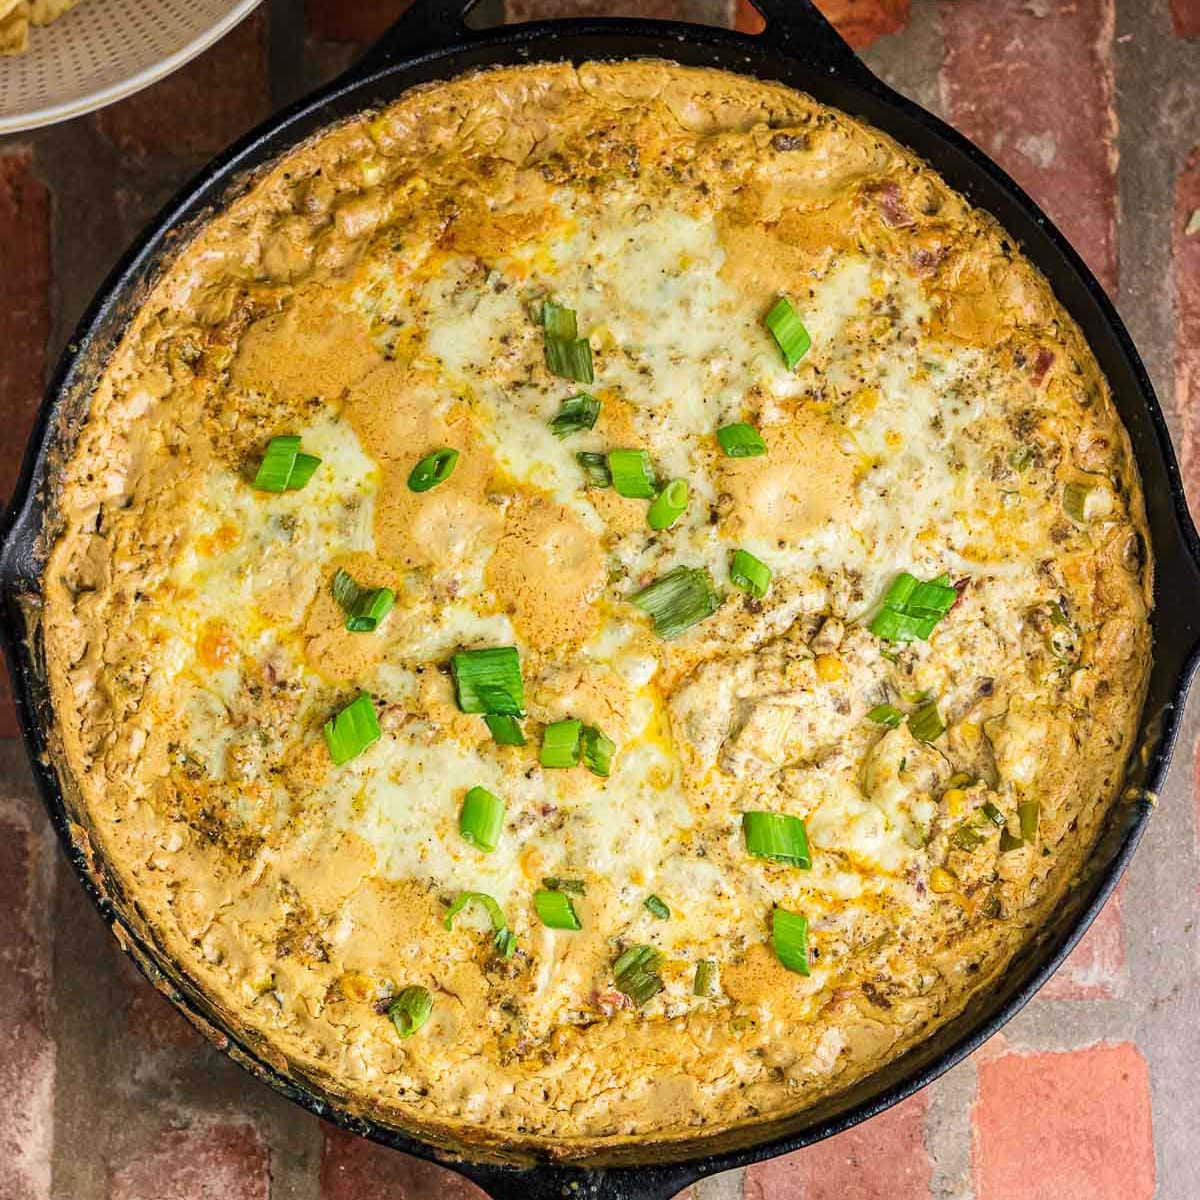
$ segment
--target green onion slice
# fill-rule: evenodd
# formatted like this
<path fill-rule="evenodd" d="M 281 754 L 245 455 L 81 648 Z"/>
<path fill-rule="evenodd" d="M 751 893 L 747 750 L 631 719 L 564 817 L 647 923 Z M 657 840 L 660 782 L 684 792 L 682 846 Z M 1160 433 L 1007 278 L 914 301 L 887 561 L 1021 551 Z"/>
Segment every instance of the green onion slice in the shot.
<path fill-rule="evenodd" d="M 460 455 L 457 449 L 442 447 L 423 457 L 413 468 L 408 477 L 407 485 L 414 493 L 423 493 L 444 482 L 452 474 Z"/>
<path fill-rule="evenodd" d="M 332 591 L 335 599 L 346 613 L 345 628 L 352 632 L 372 632 L 393 607 L 395 596 L 391 588 L 363 588 L 344 570 L 340 569 L 335 573 L 332 583 Z"/>
<path fill-rule="evenodd" d="M 1074 482 L 1067 484 L 1064 488 L 1062 500 L 1064 511 L 1076 522 L 1082 524 L 1092 521 L 1104 515 L 1108 507 L 1108 493 L 1101 487 Z"/>
<path fill-rule="evenodd" d="M 915 739 L 931 743 L 943 734 L 946 728 L 938 711 L 936 700 L 930 700 L 911 713 L 908 719 L 909 729 Z"/>
<path fill-rule="evenodd" d="M 432 1012 L 433 1004 L 432 996 L 428 989 L 418 986 L 408 986 L 401 990 L 389 1004 L 387 1014 L 401 1038 L 408 1038 L 420 1030 L 428 1020 Z"/>
<path fill-rule="evenodd" d="M 591 725 L 582 727 L 581 735 L 582 757 L 584 765 L 594 774 L 601 777 L 609 777 L 612 759 L 615 752 L 615 744 L 599 729 Z"/>
<path fill-rule="evenodd" d="M 579 765 L 581 753 L 582 722 L 576 719 L 569 719 L 552 723 L 545 728 L 540 756 L 541 765 L 548 768 L 569 768 Z"/>
<path fill-rule="evenodd" d="M 577 452 L 576 458 L 584 472 L 588 486 L 602 489 L 611 487 L 613 481 L 606 454 L 597 452 Z"/>
<path fill-rule="evenodd" d="M 373 702 L 369 694 L 364 692 L 359 694 L 353 701 L 324 724 L 323 733 L 331 758 L 338 767 L 358 756 L 381 737 L 381 731 Z"/>
<path fill-rule="evenodd" d="M 258 490 L 279 493 L 289 490 L 300 490 L 310 479 L 322 460 L 314 456 L 300 453 L 300 437 L 293 434 L 271 438 L 252 485 Z"/>
<path fill-rule="evenodd" d="M 689 486 L 685 479 L 674 479 L 666 486 L 653 501 L 649 507 L 647 515 L 647 521 L 650 528 L 657 531 L 670 527 L 676 520 L 686 512 L 689 500 Z"/>
<path fill-rule="evenodd" d="M 811 338 L 802 321 L 787 297 L 780 297 L 765 316 L 764 323 L 772 334 L 782 353 L 789 372 L 794 369 L 811 347 Z"/>
<path fill-rule="evenodd" d="M 451 659 L 452 672 L 455 680 L 458 704 L 462 712 L 514 716 L 524 716 L 524 693 L 518 651 L 514 646 L 458 651 Z"/>
<path fill-rule="evenodd" d="M 767 454 L 767 447 L 757 429 L 747 423 L 733 423 L 717 429 L 717 439 L 726 456 L 735 458 L 760 456 Z"/>
<path fill-rule="evenodd" d="M 897 728 L 902 722 L 905 716 L 899 709 L 889 703 L 883 703 L 872 708 L 866 715 L 868 720 L 888 728 Z"/>
<path fill-rule="evenodd" d="M 322 460 L 318 457 L 304 453 L 297 453 L 287 484 L 287 490 L 301 490 L 309 482 Z"/>
<path fill-rule="evenodd" d="M 545 888 L 552 891 L 560 891 L 580 895 L 585 894 L 586 886 L 584 880 L 555 877 L 545 877 L 542 882 Z"/>
<path fill-rule="evenodd" d="M 588 384 L 594 382 L 594 375 L 590 342 L 584 338 L 579 338 L 575 311 L 547 299 L 542 306 L 542 320 L 544 332 L 544 353 L 547 369 L 554 375 Z"/>
<path fill-rule="evenodd" d="M 538 917 L 547 928 L 577 931 L 582 929 L 571 898 L 565 892 L 554 890 L 542 889 L 534 892 L 533 900 Z"/>
<path fill-rule="evenodd" d="M 653 619 L 656 633 L 665 640 L 674 639 L 696 624 L 715 613 L 721 603 L 708 570 L 680 565 L 630 597 L 630 601 Z"/>
<path fill-rule="evenodd" d="M 559 412 L 548 424 L 552 432 L 559 439 L 574 433 L 592 429 L 595 425 L 599 415 L 601 405 L 599 399 L 588 393 L 580 393 L 564 401 Z"/>
<path fill-rule="evenodd" d="M 737 549 L 733 556 L 730 569 L 730 581 L 737 587 L 758 599 L 765 597 L 769 589 L 772 575 L 770 568 L 751 553 L 742 549 Z"/>
<path fill-rule="evenodd" d="M 608 453 L 608 465 L 614 489 L 622 496 L 630 498 L 654 499 L 657 489 L 657 479 L 651 466 L 648 451 L 640 449 L 618 449 Z"/>
<path fill-rule="evenodd" d="M 640 1006 L 646 1003 L 663 989 L 664 984 L 658 970 L 662 962 L 662 955 L 649 945 L 635 945 L 626 950 L 613 964 L 613 973 L 617 988 Z"/>
<path fill-rule="evenodd" d="M 494 931 L 493 944 L 500 957 L 507 960 L 512 957 L 516 947 L 515 937 L 509 930 L 502 908 L 496 900 L 488 894 L 477 892 L 462 892 L 455 899 L 448 910 L 444 919 L 444 925 L 449 930 L 453 928 L 453 922 L 458 913 L 469 903 L 474 902 L 481 904 L 488 913 Z"/>
<path fill-rule="evenodd" d="M 743 813 L 743 830 L 747 849 L 751 856 L 811 870 L 812 861 L 804 823 L 801 819 L 791 815 L 756 811 Z"/>
<path fill-rule="evenodd" d="M 990 801 L 982 805 L 981 812 L 985 818 L 998 828 L 1004 829 L 1007 823 L 1005 817 L 998 807 Z"/>
<path fill-rule="evenodd" d="M 701 960 L 697 962 L 692 993 L 696 996 L 709 996 L 715 993 L 716 987 L 716 964 L 714 960 Z"/>
<path fill-rule="evenodd" d="M 503 714 L 486 714 L 484 718 L 495 742 L 500 745 L 509 745 L 522 746 L 526 744 L 526 740 L 519 722 L 515 716 Z"/>
<path fill-rule="evenodd" d="M 1029 843 L 1037 839 L 1040 814 L 1040 803 L 1036 801 L 1021 802 L 1018 806 L 1018 816 L 1022 838 Z"/>
<path fill-rule="evenodd" d="M 915 639 L 928 640 L 934 628 L 956 602 L 958 594 L 944 575 L 932 581 L 922 582 L 907 572 L 901 572 L 888 589 L 880 611 L 868 626 L 871 632 L 889 642 L 903 642 Z"/>
<path fill-rule="evenodd" d="M 490 853 L 496 849 L 502 832 L 505 814 L 505 802 L 482 787 L 475 786 L 466 792 L 460 814 L 460 833 L 465 840 L 484 852 Z"/>
<path fill-rule="evenodd" d="M 1013 836 L 1006 827 L 1000 831 L 999 853 L 1008 853 L 1023 846 L 1025 843 L 1023 837 Z"/>
<path fill-rule="evenodd" d="M 786 969 L 806 976 L 810 975 L 807 917 L 776 907 L 772 914 L 772 943 L 777 958 Z"/>
<path fill-rule="evenodd" d="M 951 840 L 955 846 L 962 850 L 969 852 L 974 851 L 987 840 L 986 835 L 982 833 L 973 819 L 969 818 L 958 825 L 951 835 Z"/>
<path fill-rule="evenodd" d="M 654 894 L 650 894 L 644 901 L 644 906 L 651 914 L 657 918 L 665 920 L 670 918 L 671 914 L 670 908 L 661 898 Z"/>

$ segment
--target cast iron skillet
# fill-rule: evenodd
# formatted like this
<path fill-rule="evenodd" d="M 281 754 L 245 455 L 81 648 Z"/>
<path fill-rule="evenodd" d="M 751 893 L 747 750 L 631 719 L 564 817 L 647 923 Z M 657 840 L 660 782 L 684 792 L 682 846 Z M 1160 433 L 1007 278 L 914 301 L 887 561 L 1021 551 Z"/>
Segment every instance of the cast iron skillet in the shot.
<path fill-rule="evenodd" d="M 329 1121 L 406 1152 L 448 1164 L 500 1200 L 663 1200 L 701 1177 L 808 1145 L 874 1115 L 937 1077 L 988 1038 L 1023 1006 L 1077 942 L 1116 883 L 1145 827 L 1168 765 L 1181 708 L 1200 648 L 1200 543 L 1190 520 L 1166 427 L 1146 372 L 1116 312 L 1078 255 L 1016 184 L 964 138 L 875 79 L 807 0 L 754 0 L 768 22 L 760 36 L 668 22 L 584 19 L 472 31 L 463 22 L 470 0 L 420 0 L 355 68 L 321 92 L 290 107 L 215 160 L 162 212 L 113 272 L 82 319 L 56 370 L 32 440 L 16 497 L 4 520 L 0 550 L 0 624 L 25 741 L 53 824 L 80 879 L 119 940 L 154 984 L 231 1056 L 281 1093 Z M 259 1054 L 248 1037 L 229 1026 L 188 979 L 157 950 L 137 914 L 90 851 L 74 809 L 71 781 L 59 768 L 37 615 L 45 548 L 54 533 L 54 513 L 47 494 L 56 463 L 68 454 L 97 377 L 150 287 L 194 229 L 244 189 L 257 170 L 318 130 L 371 106 L 387 103 L 414 84 L 449 78 L 467 69 L 527 61 L 655 56 L 781 81 L 877 125 L 930 162 L 952 186 L 996 217 L 1052 282 L 1055 292 L 1081 326 L 1111 386 L 1140 468 L 1155 559 L 1154 661 L 1140 735 L 1123 799 L 1115 805 L 1086 868 L 1038 937 L 1019 955 L 995 987 L 919 1046 L 845 1092 L 795 1116 L 664 1146 L 649 1142 L 623 1145 L 571 1164 L 522 1158 L 493 1137 L 487 1145 L 426 1140 L 356 1115 L 312 1081 L 288 1074 Z"/>

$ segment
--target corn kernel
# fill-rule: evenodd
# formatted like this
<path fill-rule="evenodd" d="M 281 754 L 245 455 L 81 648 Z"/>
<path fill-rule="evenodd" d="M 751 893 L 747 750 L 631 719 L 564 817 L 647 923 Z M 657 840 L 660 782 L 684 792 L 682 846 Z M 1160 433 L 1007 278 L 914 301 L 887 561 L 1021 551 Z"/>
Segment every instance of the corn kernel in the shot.
<path fill-rule="evenodd" d="M 981 735 L 981 730 L 978 723 L 971 721 L 963 721 L 958 726 L 958 732 L 964 743 L 970 746 L 978 745 Z"/>
<path fill-rule="evenodd" d="M 947 869 L 940 867 L 935 867 L 930 871 L 929 883 L 930 889 L 936 893 L 943 894 L 954 891 L 956 886 L 956 879 Z"/>
<path fill-rule="evenodd" d="M 838 656 L 831 654 L 824 654 L 817 656 L 815 663 L 818 676 L 823 682 L 832 682 L 844 679 L 847 673 L 845 665 Z"/>
<path fill-rule="evenodd" d="M 342 995 L 348 1000 L 359 1001 L 367 999 L 373 993 L 373 987 L 369 978 L 360 972 L 350 971 L 342 974 L 339 980 L 339 984 Z"/>
<path fill-rule="evenodd" d="M 943 800 L 946 802 L 950 815 L 956 817 L 961 814 L 966 797 L 966 793 L 960 788 L 950 788 L 943 795 Z"/>

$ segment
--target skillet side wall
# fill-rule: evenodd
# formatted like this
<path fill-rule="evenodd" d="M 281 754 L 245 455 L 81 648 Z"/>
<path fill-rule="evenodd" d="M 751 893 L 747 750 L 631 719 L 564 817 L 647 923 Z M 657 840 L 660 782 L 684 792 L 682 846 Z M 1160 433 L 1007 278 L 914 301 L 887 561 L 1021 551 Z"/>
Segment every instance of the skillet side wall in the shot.
<path fill-rule="evenodd" d="M 3 554 L 10 660 L 17 638 L 22 638 L 14 663 L 22 720 L 56 826 L 64 837 L 70 806 L 58 790 L 48 697 L 38 652 L 35 605 L 18 605 L 14 588 L 36 592 L 46 527 L 42 487 L 54 474 L 55 453 L 68 453 L 95 379 L 156 274 L 186 237 L 176 223 L 193 224 L 243 188 L 247 175 L 310 133 L 365 107 L 391 100 L 408 86 L 474 67 L 545 58 L 623 57 L 656 54 L 694 65 L 713 65 L 791 84 L 880 127 L 930 161 L 952 186 L 998 217 L 1052 282 L 1059 298 L 1079 322 L 1112 386 L 1115 402 L 1128 428 L 1144 483 L 1148 518 L 1158 562 L 1155 619 L 1157 655 L 1143 722 L 1143 736 L 1154 749 L 1135 772 L 1134 783 L 1154 789 L 1162 775 L 1189 656 L 1197 637 L 1195 535 L 1180 511 L 1179 477 L 1149 385 L 1109 305 L 1045 219 L 956 139 L 948 141 L 939 125 L 879 86 L 815 71 L 733 35 L 581 21 L 561 30 L 516 30 L 440 58 L 423 60 L 329 92 L 313 106 L 293 110 L 273 132 L 254 137 L 216 163 L 182 202 L 170 207 L 148 240 L 122 266 L 82 325 L 79 337 L 59 368 L 36 440 L 47 439 L 29 483 L 39 489 L 17 511 Z M 970 1015 L 940 1031 L 929 1043 L 840 1098 L 795 1118 L 676 1148 L 689 1157 L 715 1148 L 732 1154 L 702 1164 L 707 1172 L 815 1141 L 893 1101 L 945 1070 L 1016 1011 L 1077 938 L 1114 882 L 1144 823 L 1149 808 L 1134 798 L 1117 808 L 1093 859 L 1093 872 L 1073 890 L 1072 901 L 1006 978 L 1004 987 Z M 406 1137 L 367 1127 L 363 1131 L 410 1151 L 423 1152 Z M 14 618 L 26 614 L 34 630 L 31 650 Z M 763 1136 L 788 1138 L 786 1143 L 747 1149 Z M 627 1162 L 640 1157 L 636 1145 L 620 1153 Z M 319 1109 L 319 1100 L 292 1095 Z"/>

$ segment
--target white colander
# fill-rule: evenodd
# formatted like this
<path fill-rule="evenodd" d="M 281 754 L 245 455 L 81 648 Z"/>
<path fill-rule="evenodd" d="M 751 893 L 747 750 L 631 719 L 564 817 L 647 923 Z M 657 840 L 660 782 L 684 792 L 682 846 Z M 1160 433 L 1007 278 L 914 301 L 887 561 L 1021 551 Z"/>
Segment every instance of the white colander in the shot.
<path fill-rule="evenodd" d="M 208 47 L 256 7 L 259 0 L 84 0 L 46 28 L 31 29 L 29 52 L 15 56 L 0 56 L 0 134 L 56 122 L 110 104 L 160 79 Z"/>

